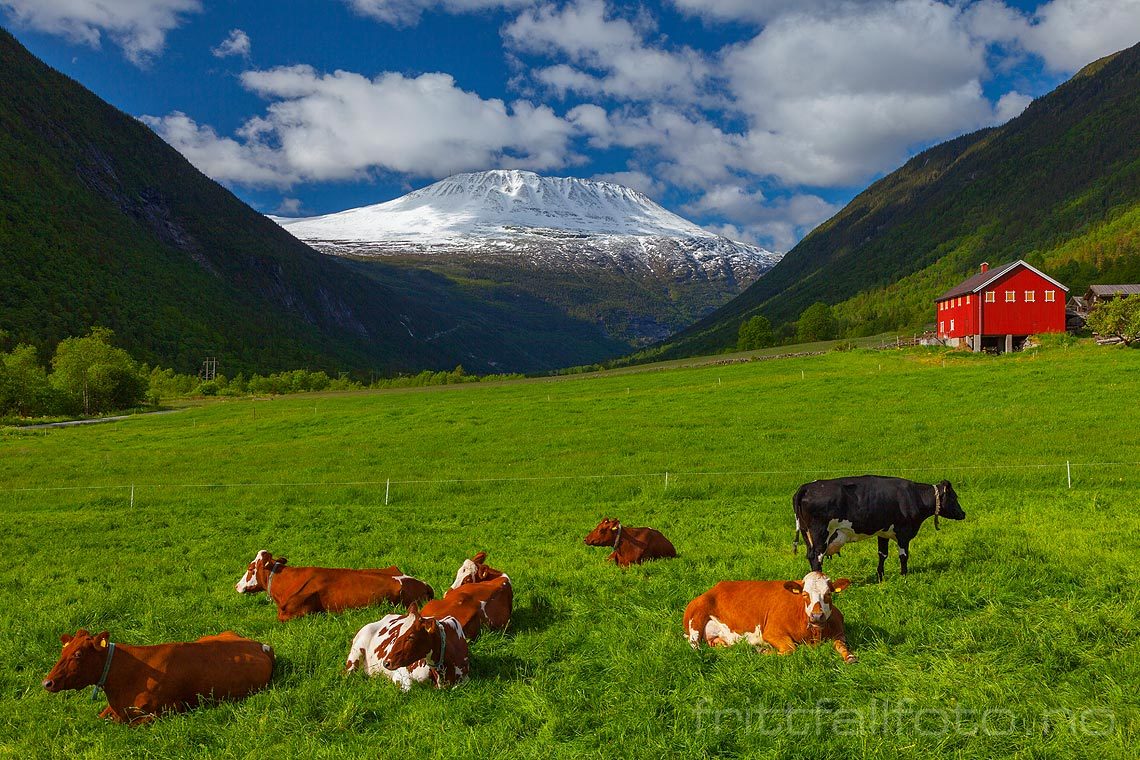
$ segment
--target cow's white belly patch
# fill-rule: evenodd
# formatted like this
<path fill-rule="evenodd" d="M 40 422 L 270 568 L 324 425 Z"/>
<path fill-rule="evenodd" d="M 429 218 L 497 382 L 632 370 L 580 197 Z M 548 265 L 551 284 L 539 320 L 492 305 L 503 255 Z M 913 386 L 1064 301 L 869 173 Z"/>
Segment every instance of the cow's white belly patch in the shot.
<path fill-rule="evenodd" d="M 854 532 L 852 521 L 831 519 L 828 524 L 828 536 L 835 536 L 828 545 L 825 552 L 825 556 L 831 556 L 839 552 L 846 543 L 861 541 L 873 537 L 879 537 L 891 539 L 895 539 L 895 527 L 893 523 L 888 529 L 871 534 L 865 534 Z"/>
<path fill-rule="evenodd" d="M 734 631 L 714 616 L 711 616 L 705 627 L 705 641 L 711 641 L 715 640 L 720 644 L 727 646 L 733 646 L 743 639 L 752 645 L 757 647 L 765 645 L 762 638 L 761 626 L 757 625 L 754 630 L 745 632 L 741 634 Z"/>

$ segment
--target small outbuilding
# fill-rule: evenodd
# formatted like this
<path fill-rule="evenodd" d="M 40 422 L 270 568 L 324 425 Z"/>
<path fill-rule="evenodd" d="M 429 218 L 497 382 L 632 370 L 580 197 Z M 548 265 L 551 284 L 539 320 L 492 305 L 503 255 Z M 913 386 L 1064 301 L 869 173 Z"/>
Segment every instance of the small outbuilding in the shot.
<path fill-rule="evenodd" d="M 975 351 L 1010 351 L 1020 349 L 1029 335 L 1064 332 L 1066 328 L 1066 305 L 1068 288 L 1024 261 L 1020 260 L 992 268 L 983 262 L 980 272 L 935 298 L 937 335 L 944 344 L 970 348 Z"/>
<path fill-rule="evenodd" d="M 1129 296 L 1140 295 L 1140 284 L 1094 284 L 1089 286 L 1083 299 L 1086 313 L 1105 301 L 1109 301 L 1121 296 Z"/>

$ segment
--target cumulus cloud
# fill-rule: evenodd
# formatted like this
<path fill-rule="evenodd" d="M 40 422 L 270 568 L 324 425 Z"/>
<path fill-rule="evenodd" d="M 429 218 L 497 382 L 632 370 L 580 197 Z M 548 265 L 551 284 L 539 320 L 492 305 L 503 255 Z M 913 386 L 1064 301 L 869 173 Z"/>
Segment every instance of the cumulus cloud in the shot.
<path fill-rule="evenodd" d="M 274 212 L 275 214 L 288 217 L 296 217 L 300 215 L 302 207 L 302 203 L 299 199 L 290 197 L 283 197 L 280 203 Z"/>
<path fill-rule="evenodd" d="M 201 11 L 201 0 L 54 0 L 0 0 L 0 8 L 4 9 L 16 24 L 51 34 L 63 36 L 73 41 L 99 48 L 104 34 L 120 46 L 128 59 L 139 65 L 163 49 L 167 32 L 179 26 L 187 15 Z"/>
<path fill-rule="evenodd" d="M 683 12 L 710 20 L 719 21 L 746 21 L 760 23 L 765 23 L 774 18 L 794 12 L 831 13 L 845 6 L 880 2 L 884 0 L 672 0 L 673 5 Z"/>
<path fill-rule="evenodd" d="M 1059 72 L 1073 71 L 1096 59 L 1133 45 L 1140 39 L 1140 0 L 1053 0 L 1045 3 L 1032 12 L 1023 12 L 996 0 L 982 0 L 967 10 L 972 30 L 981 37 L 1016 45 L 1027 52 L 1039 56 L 1051 70 Z"/>
<path fill-rule="evenodd" d="M 347 4 L 358 13 L 395 26 L 409 26 L 418 23 L 424 11 L 438 10 L 450 13 L 468 13 L 503 8 L 517 8 L 533 4 L 536 0 L 346 0 Z"/>
<path fill-rule="evenodd" d="M 578 0 L 560 8 L 548 5 L 523 12 L 503 30 L 504 39 L 516 51 L 547 57 L 562 57 L 570 61 L 536 69 L 532 74 L 536 80 L 557 93 L 601 94 L 622 99 L 670 99 L 696 102 L 704 97 L 703 83 L 710 75 L 710 66 L 701 54 L 687 47 L 670 50 L 659 44 L 649 44 L 645 38 L 655 30 L 652 19 L 643 14 L 631 20 L 610 13 L 604 0 Z"/>
<path fill-rule="evenodd" d="M 249 58 L 251 51 L 251 41 L 247 33 L 240 29 L 232 29 L 226 39 L 216 47 L 212 49 L 213 55 L 219 58 L 223 58 L 233 56 L 239 56 L 245 58 Z"/>
<path fill-rule="evenodd" d="M 760 244 L 778 251 L 787 250 L 806 233 L 838 211 L 839 207 L 815 195 L 800 193 L 769 200 L 762 191 L 737 184 L 713 186 L 699 198 L 683 207 L 684 212 L 699 218 L 715 216 L 730 222 L 706 226 L 730 238 Z"/>
<path fill-rule="evenodd" d="M 203 171 L 213 177 L 247 185 L 288 186 L 296 182 L 361 179 L 378 170 L 418 176 L 438 176 L 495 166 L 552 169 L 578 160 L 569 147 L 576 127 L 546 106 L 519 100 L 509 106 L 499 99 L 486 99 L 458 88 L 450 75 L 433 73 L 412 77 L 387 72 L 372 79 L 346 70 L 324 75 L 304 65 L 245 72 L 241 77 L 243 86 L 270 101 L 265 114 L 248 120 L 234 138 L 221 136 L 178 112 L 162 118 L 144 117 L 145 121 Z"/>
<path fill-rule="evenodd" d="M 591 179 L 598 181 L 614 183 L 636 190 L 652 198 L 660 197 L 665 189 L 664 183 L 639 170 L 627 170 L 615 172 L 595 174 Z"/>
<path fill-rule="evenodd" d="M 1032 102 L 1033 98 L 1016 91 L 1012 91 L 1005 94 L 1000 98 L 995 107 L 995 124 L 1003 124 L 1020 115 L 1028 106 Z"/>

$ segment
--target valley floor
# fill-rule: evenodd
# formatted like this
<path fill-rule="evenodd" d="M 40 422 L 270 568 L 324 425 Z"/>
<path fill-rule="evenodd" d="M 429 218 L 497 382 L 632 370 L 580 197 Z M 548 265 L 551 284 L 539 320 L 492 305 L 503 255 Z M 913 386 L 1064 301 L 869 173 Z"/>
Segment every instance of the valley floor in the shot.
<path fill-rule="evenodd" d="M 1140 523 L 1140 439 L 1136 431 L 1140 352 L 1078 345 L 996 357 L 931 350 L 835 352 L 802 358 L 497 385 L 471 384 L 440 393 L 386 392 L 231 401 L 106 425 L 0 434 L 0 756 L 351 757 L 392 755 L 570 757 L 1133 757 L 1140 737 L 1140 597 L 1133 568 Z M 769 657 L 744 648 L 693 652 L 682 635 L 681 615 L 686 603 L 722 578 L 801 578 L 808 569 L 803 553 L 793 557 L 791 496 L 799 484 L 815 478 L 869 472 L 952 482 L 968 515 L 964 522 L 927 523 L 911 547 L 911 575 L 900 578 L 893 550 L 884 584 L 874 583 L 875 543 L 850 545 L 824 569 L 854 582 L 837 600 L 859 663 L 846 666 L 829 647 Z M 268 600 L 236 595 L 232 585 L 262 547 L 302 565 L 399 566 L 443 592 L 463 558 L 482 550 L 516 582 L 515 617 L 507 634 L 487 634 L 472 645 L 472 679 L 454 690 L 401 693 L 386 681 L 345 678 L 340 672 L 353 634 L 388 608 L 277 623 Z M 272 686 L 244 702 L 210 707 L 134 730 L 101 722 L 88 691 L 48 694 L 39 684 L 59 655 L 59 634 L 81 628 L 110 631 L 113 641 L 138 644 L 187 639 L 228 629 L 272 644 L 279 658 Z M 581 540 L 600 517 L 662 529 L 681 557 L 619 571 Z"/>

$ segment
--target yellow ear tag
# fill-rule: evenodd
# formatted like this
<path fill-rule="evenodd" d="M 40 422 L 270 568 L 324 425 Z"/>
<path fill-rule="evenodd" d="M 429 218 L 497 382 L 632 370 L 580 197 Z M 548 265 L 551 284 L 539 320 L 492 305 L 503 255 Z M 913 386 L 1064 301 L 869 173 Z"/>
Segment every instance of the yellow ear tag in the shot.
<path fill-rule="evenodd" d="M 106 648 L 107 646 L 107 640 L 102 640 L 101 642 L 101 646 L 102 648 Z"/>

